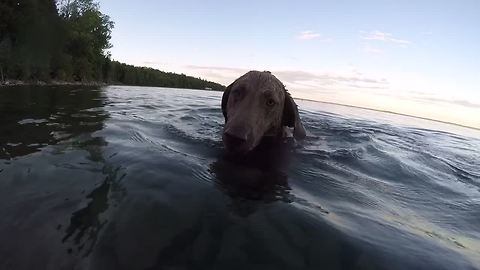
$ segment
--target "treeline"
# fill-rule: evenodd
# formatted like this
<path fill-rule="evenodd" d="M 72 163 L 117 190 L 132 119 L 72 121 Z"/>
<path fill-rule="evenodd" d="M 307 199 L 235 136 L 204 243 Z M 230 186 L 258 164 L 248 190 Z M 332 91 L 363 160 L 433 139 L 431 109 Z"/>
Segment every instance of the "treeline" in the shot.
<path fill-rule="evenodd" d="M 151 86 L 176 87 L 177 88 L 203 89 L 208 88 L 215 90 L 224 90 L 224 86 L 220 84 L 189 76 L 185 76 L 187 75 L 160 71 L 152 68 L 142 67 L 138 67 L 114 61 L 107 61 L 108 67 L 109 65 L 107 77 L 111 82 L 116 82 L 128 85 Z"/>
<path fill-rule="evenodd" d="M 190 88 L 209 88 L 220 90 L 225 88 L 221 85 L 189 76 L 163 72 L 149 68 L 136 67 L 112 61 L 108 51 L 111 46 L 110 42 L 111 34 L 114 24 L 107 15 L 101 13 L 97 2 L 89 0 L 0 0 L 0 80 L 44 81 L 48 82 L 53 80 L 63 81 L 99 82 L 155 86 Z"/>

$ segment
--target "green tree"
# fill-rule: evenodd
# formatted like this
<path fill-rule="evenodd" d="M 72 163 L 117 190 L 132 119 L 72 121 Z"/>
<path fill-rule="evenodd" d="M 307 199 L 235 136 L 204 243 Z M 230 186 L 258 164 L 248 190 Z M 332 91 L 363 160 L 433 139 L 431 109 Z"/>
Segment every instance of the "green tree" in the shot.
<path fill-rule="evenodd" d="M 128 85 L 155 86 L 181 88 L 202 89 L 208 88 L 221 91 L 225 88 L 223 85 L 198 78 L 191 77 L 184 74 L 169 73 L 151 68 L 143 67 L 138 67 L 114 61 L 110 61 L 110 74 L 108 78 L 110 82 L 118 83 Z"/>
<path fill-rule="evenodd" d="M 4 67 L 6 67 L 8 62 L 9 62 L 11 53 L 11 41 L 8 36 L 4 38 L 0 39 L 0 79 L 2 83 L 3 81 L 4 83 L 6 74 L 5 73 Z"/>
<path fill-rule="evenodd" d="M 99 4 L 93 0 L 1 0 L 0 5 L 0 78 L 2 82 L 6 78 L 14 79 L 47 81 L 51 79 L 85 81 L 101 81 L 133 85 L 173 87 L 202 89 L 207 88 L 222 90 L 223 86 L 218 84 L 180 74 L 168 73 L 150 68 L 133 66 L 117 62 L 111 61 L 109 52 L 111 35 L 114 24 L 107 15 L 103 14 L 99 11 Z"/>
<path fill-rule="evenodd" d="M 98 3 L 88 0 L 74 0 L 72 1 L 63 1 L 59 3 L 60 14 L 67 26 L 68 32 L 66 50 L 72 57 L 72 61 L 74 68 L 73 73 L 75 79 L 80 80 L 103 80 L 103 66 L 106 60 L 109 56 L 106 50 L 111 48 L 110 40 L 111 34 L 114 24 L 107 15 L 100 13 Z"/>

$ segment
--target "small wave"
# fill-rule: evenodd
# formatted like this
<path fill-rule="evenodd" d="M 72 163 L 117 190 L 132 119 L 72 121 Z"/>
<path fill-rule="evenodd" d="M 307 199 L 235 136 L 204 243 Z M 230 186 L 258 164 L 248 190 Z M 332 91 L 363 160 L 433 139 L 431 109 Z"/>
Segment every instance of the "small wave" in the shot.
<path fill-rule="evenodd" d="M 364 151 L 363 149 L 338 149 L 340 150 L 335 150 L 330 153 L 329 152 L 329 157 L 336 160 L 346 161 L 351 160 L 357 160 L 362 158 Z"/>
<path fill-rule="evenodd" d="M 446 166 L 443 166 L 443 168 L 439 168 L 444 171 L 447 169 L 450 173 L 452 175 L 458 180 L 466 183 L 475 185 L 480 188 L 480 175 L 475 173 L 476 172 L 470 172 L 465 170 L 460 167 L 461 165 L 454 162 L 442 157 L 438 156 L 427 151 L 424 151 L 420 153 L 428 157 L 430 161 L 434 161 L 435 160 Z"/>
<path fill-rule="evenodd" d="M 21 125 L 32 124 L 39 124 L 46 123 L 49 121 L 46 119 L 24 119 L 22 120 L 17 123 Z"/>
<path fill-rule="evenodd" d="M 180 120 L 185 121 L 194 121 L 198 119 L 193 116 L 186 115 L 181 117 L 180 116 Z"/>

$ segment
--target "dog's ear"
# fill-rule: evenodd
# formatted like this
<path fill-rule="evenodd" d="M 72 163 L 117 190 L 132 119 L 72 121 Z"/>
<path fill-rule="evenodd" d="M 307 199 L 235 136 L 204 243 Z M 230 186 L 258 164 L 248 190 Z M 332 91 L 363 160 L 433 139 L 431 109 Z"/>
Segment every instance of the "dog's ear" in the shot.
<path fill-rule="evenodd" d="M 224 90 L 222 98 L 221 106 L 223 115 L 225 119 L 225 123 L 227 120 L 227 105 L 230 92 L 232 87 L 234 83 L 232 83 Z"/>
<path fill-rule="evenodd" d="M 293 137 L 298 140 L 306 138 L 306 132 L 300 119 L 297 106 L 293 99 L 287 91 L 285 91 L 285 97 L 283 113 L 282 122 L 282 126 L 292 127 L 294 128 Z"/>
<path fill-rule="evenodd" d="M 285 98 L 283 112 L 282 120 L 282 124 L 283 126 L 294 127 L 295 125 L 295 115 L 297 110 L 296 105 L 288 92 L 285 91 Z"/>

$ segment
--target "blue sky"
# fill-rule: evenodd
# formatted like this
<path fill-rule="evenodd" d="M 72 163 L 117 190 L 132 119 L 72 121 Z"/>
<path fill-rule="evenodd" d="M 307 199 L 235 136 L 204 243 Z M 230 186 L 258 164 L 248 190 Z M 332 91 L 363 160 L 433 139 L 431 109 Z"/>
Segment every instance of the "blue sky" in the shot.
<path fill-rule="evenodd" d="M 227 84 L 247 71 L 253 69 L 271 71 L 284 82 L 295 97 L 340 103 L 421 116 L 480 128 L 480 15 L 480 1 L 254 1 L 183 1 L 179 0 L 151 1 L 100 0 L 101 10 L 110 16 L 115 23 L 111 52 L 114 59 L 131 64 L 154 67 L 163 70 L 183 73 Z"/>

